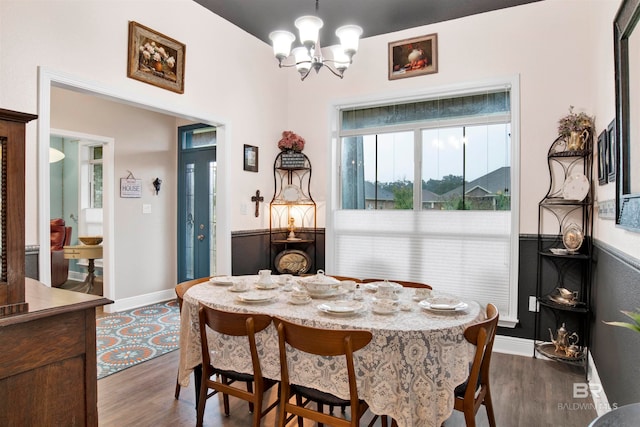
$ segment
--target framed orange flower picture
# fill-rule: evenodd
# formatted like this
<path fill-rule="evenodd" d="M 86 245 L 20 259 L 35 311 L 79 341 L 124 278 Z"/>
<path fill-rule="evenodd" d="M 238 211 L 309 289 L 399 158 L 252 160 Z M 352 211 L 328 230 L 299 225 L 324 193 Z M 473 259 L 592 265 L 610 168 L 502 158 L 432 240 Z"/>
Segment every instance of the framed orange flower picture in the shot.
<path fill-rule="evenodd" d="M 173 39 L 136 22 L 129 21 L 129 42 L 127 76 L 134 79 L 159 87 L 179 93 L 184 93 L 184 80 L 185 58 L 186 49 L 185 45 Z"/>

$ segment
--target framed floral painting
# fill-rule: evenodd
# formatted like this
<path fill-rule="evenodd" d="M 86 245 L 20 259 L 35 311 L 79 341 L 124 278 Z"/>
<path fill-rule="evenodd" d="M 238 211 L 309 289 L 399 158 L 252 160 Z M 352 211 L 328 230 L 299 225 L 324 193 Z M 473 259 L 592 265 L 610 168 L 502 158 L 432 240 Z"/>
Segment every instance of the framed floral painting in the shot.
<path fill-rule="evenodd" d="M 428 35 L 389 43 L 388 47 L 389 51 L 389 65 L 388 76 L 389 80 L 405 78 L 434 73 L 438 73 L 437 34 Z"/>
<path fill-rule="evenodd" d="M 184 93 L 185 45 L 175 40 L 136 22 L 129 21 L 129 42 L 127 76 L 134 79 L 159 87 L 179 93 Z"/>

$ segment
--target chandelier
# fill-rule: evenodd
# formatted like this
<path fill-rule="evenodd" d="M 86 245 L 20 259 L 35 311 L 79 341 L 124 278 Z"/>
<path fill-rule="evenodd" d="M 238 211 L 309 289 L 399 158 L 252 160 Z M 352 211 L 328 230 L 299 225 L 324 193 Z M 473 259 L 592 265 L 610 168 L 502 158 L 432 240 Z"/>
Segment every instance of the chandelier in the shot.
<path fill-rule="evenodd" d="M 336 36 L 340 39 L 340 45 L 331 47 L 332 59 L 324 58 L 319 39 L 319 31 L 323 25 L 323 21 L 316 16 L 307 15 L 295 20 L 295 25 L 298 29 L 300 40 L 303 46 L 297 47 L 292 51 L 291 46 L 296 37 L 291 32 L 280 30 L 274 31 L 269 34 L 273 46 L 274 54 L 279 62 L 279 68 L 295 66 L 303 81 L 307 77 L 312 69 L 318 73 L 320 69 L 324 67 L 330 70 L 336 76 L 342 79 L 345 71 L 352 62 L 352 58 L 358 50 L 359 37 L 362 35 L 363 29 L 356 25 L 347 25 L 339 27 L 335 32 Z M 283 63 L 292 53 L 295 62 L 291 64 Z M 318 11 L 318 0 L 316 0 L 316 15 Z"/>

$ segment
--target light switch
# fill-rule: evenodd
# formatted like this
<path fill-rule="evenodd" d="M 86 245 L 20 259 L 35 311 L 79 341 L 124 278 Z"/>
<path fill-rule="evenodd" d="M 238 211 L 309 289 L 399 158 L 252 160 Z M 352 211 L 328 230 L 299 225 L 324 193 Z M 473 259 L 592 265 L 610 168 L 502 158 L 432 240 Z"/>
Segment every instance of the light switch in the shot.
<path fill-rule="evenodd" d="M 142 213 L 145 214 L 150 214 L 152 211 L 151 204 L 143 204 L 142 207 Z"/>
<path fill-rule="evenodd" d="M 530 296 L 529 299 L 529 311 L 532 312 L 537 312 L 539 309 L 538 302 L 535 296 Z"/>

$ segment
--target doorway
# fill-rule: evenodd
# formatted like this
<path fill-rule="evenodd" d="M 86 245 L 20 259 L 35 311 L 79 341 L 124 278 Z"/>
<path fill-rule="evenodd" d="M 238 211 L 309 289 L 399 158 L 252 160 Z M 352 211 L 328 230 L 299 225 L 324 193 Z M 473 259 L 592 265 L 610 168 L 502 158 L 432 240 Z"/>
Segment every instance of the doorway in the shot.
<path fill-rule="evenodd" d="M 216 178 L 217 170 L 216 155 L 217 135 L 216 128 L 209 125 L 197 124 L 178 127 L 178 222 L 177 226 L 178 234 L 178 282 L 215 275 L 216 269 Z"/>
<path fill-rule="evenodd" d="M 229 154 L 225 142 L 229 138 L 230 127 L 224 117 L 213 117 L 210 112 L 196 111 L 183 108 L 168 107 L 157 103 L 150 104 L 147 98 L 138 97 L 135 93 L 114 88 L 106 88 L 89 81 L 43 67 L 39 67 L 38 80 L 38 170 L 44 172 L 38 174 L 38 206 L 37 213 L 39 247 L 49 247 L 50 186 L 49 167 L 49 151 L 50 133 L 56 133 L 51 127 L 51 92 L 53 87 L 71 90 L 134 106 L 143 109 L 166 114 L 194 123 L 206 123 L 216 127 L 217 139 L 216 156 L 219 161 L 216 168 L 217 178 L 216 186 L 217 212 L 216 221 L 217 233 L 215 245 L 216 255 L 216 271 L 225 274 L 231 271 L 230 205 L 227 200 L 230 195 L 230 175 L 227 167 Z M 104 212 L 104 296 L 115 302 L 105 307 L 105 312 L 113 312 L 156 302 L 160 298 L 170 298 L 175 296 L 174 288 L 176 277 L 169 277 L 167 283 L 141 293 L 124 297 L 118 297 L 126 288 L 117 279 L 113 261 L 116 254 L 115 241 L 116 209 L 113 202 Z M 39 258 L 40 281 L 50 286 L 50 258 L 41 251 Z M 104 169 L 104 192 L 115 191 L 116 178 L 113 170 Z M 106 144 L 105 150 L 113 149 L 114 144 Z"/>

